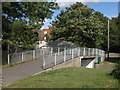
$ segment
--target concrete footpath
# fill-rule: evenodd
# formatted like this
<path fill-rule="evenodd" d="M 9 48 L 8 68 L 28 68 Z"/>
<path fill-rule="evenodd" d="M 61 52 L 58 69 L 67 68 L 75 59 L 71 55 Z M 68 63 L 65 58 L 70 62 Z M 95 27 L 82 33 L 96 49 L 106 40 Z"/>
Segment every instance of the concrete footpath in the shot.
<path fill-rule="evenodd" d="M 43 64 L 42 60 L 36 60 L 28 62 L 22 64 L 16 65 L 12 67 L 3 69 L 2 72 L 3 79 L 3 83 L 2 87 L 4 87 L 11 84 L 17 82 L 15 81 L 21 80 L 36 73 L 41 72 L 43 70 L 42 67 L 42 62 Z"/>

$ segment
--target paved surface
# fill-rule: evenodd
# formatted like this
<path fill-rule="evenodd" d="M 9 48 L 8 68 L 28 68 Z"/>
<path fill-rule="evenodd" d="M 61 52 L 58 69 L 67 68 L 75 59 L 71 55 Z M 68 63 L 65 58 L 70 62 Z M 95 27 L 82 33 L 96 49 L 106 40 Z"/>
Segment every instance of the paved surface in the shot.
<path fill-rule="evenodd" d="M 109 57 L 120 57 L 120 54 L 115 53 L 111 53 L 110 52 Z M 107 53 L 106 56 L 107 58 Z"/>
<path fill-rule="evenodd" d="M 43 64 L 43 60 L 34 60 L 36 61 L 32 61 L 21 64 L 19 64 L 15 66 L 8 68 L 3 69 L 2 71 L 3 81 L 3 85 L 2 86 L 4 87 L 8 85 L 12 84 L 19 80 L 21 80 L 27 77 L 35 74 L 36 73 L 43 71 L 43 67 L 42 69 Z M 47 57 L 45 57 L 46 60 L 46 65 L 48 63 L 53 66 L 54 64 L 54 59 L 53 61 L 54 57 L 55 56 L 51 57 L 52 56 L 48 57 L 48 59 L 46 59 Z M 71 55 L 68 55 L 66 58 L 66 59 L 70 59 L 71 57 Z M 62 62 L 64 59 L 65 58 L 60 58 L 60 57 L 58 58 L 61 59 Z"/>
<path fill-rule="evenodd" d="M 10 68 L 7 68 L 3 69 L 2 73 L 3 79 L 3 87 L 7 85 L 9 85 L 17 81 L 25 78 L 39 72 L 43 70 L 42 67 L 42 60 L 34 60 L 36 61 L 32 61 L 25 63 L 14 66 Z"/>
<path fill-rule="evenodd" d="M 18 81 L 19 80 L 23 80 L 21 79 L 27 78 L 27 77 L 39 72 L 43 71 L 42 67 L 43 63 L 43 61 L 41 60 L 34 60 L 36 61 L 32 61 L 21 64 L 19 64 L 10 68 L 6 68 L 2 70 L 3 82 L 3 87 L 7 86 L 8 85 L 12 84 Z M 53 60 L 54 62 L 53 58 L 49 58 L 47 59 L 48 63 L 52 64 Z M 83 66 L 88 64 L 91 60 L 92 59 L 89 60 L 87 59 Z M 66 59 L 70 59 L 71 57 L 71 55 L 66 56 Z M 60 57 L 59 57 L 59 59 L 64 59 Z M 52 59 L 52 63 L 51 61 Z M 74 56 L 75 58 L 75 55 Z"/>
<path fill-rule="evenodd" d="M 111 70 L 111 72 L 114 68 L 114 65 L 116 64 L 106 64 L 102 63 L 100 64 L 96 64 L 96 67 L 94 68 L 102 69 Z"/>

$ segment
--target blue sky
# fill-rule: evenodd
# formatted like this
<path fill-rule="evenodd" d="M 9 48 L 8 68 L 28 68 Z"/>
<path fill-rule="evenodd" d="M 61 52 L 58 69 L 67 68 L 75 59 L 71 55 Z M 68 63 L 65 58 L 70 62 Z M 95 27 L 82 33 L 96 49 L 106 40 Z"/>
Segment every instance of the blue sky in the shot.
<path fill-rule="evenodd" d="M 101 2 L 99 3 L 95 3 L 91 5 L 89 5 L 89 7 L 95 9 L 93 10 L 98 11 L 102 13 L 106 16 L 110 18 L 118 16 L 118 2 Z"/>
<path fill-rule="evenodd" d="M 102 13 L 106 16 L 110 18 L 111 19 L 113 17 L 117 17 L 118 15 L 118 1 L 114 2 L 100 2 L 98 1 L 94 2 L 82 2 L 90 8 L 92 8 L 96 11 L 98 11 Z M 55 10 L 53 15 L 52 18 L 53 19 L 46 19 L 44 24 L 42 28 L 40 29 L 45 29 L 49 27 L 47 26 L 49 26 L 51 21 L 53 21 L 56 16 L 60 13 L 60 10 L 62 10 L 67 6 L 69 6 L 74 3 L 76 2 L 58 2 L 58 5 L 60 5 L 61 9 L 59 10 Z M 51 0 L 47 0 L 49 1 Z"/>

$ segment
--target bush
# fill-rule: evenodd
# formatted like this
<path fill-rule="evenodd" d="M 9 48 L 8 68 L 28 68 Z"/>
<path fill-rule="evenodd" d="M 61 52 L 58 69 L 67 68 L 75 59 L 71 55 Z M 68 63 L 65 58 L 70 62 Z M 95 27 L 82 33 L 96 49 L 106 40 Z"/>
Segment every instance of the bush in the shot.
<path fill-rule="evenodd" d="M 62 41 L 60 44 L 59 42 L 57 46 L 60 47 L 64 47 L 71 48 L 75 48 L 76 46 L 74 43 L 65 41 Z"/>
<path fill-rule="evenodd" d="M 60 47 L 73 48 L 77 47 L 74 43 L 65 41 L 57 40 L 53 41 L 50 41 L 46 44 L 50 47 Z"/>
<path fill-rule="evenodd" d="M 112 76 L 114 76 L 114 78 L 118 79 L 120 82 L 120 62 L 116 64 L 115 68 L 111 73 Z"/>

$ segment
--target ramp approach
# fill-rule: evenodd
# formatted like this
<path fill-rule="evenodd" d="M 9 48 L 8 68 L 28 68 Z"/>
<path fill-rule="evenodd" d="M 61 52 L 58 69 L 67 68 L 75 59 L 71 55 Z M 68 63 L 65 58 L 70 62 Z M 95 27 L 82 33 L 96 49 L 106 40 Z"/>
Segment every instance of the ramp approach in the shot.
<path fill-rule="evenodd" d="M 47 49 L 43 49 L 43 67 L 45 69 L 55 66 L 64 62 L 66 62 L 75 58 L 81 57 L 80 58 L 80 60 L 81 66 L 86 67 L 93 67 L 93 63 L 98 62 L 100 62 L 104 60 L 105 52 L 105 51 L 99 49 L 93 48 L 61 48 L 57 47 L 59 48 L 49 48 L 48 52 L 49 51 L 51 52 L 45 53 L 44 53 L 46 50 Z M 93 60 L 94 58 L 94 62 Z M 89 65 L 90 63 L 91 65 Z M 89 59 L 86 59 L 87 58 Z M 92 64 L 91 63 L 92 61 Z"/>

